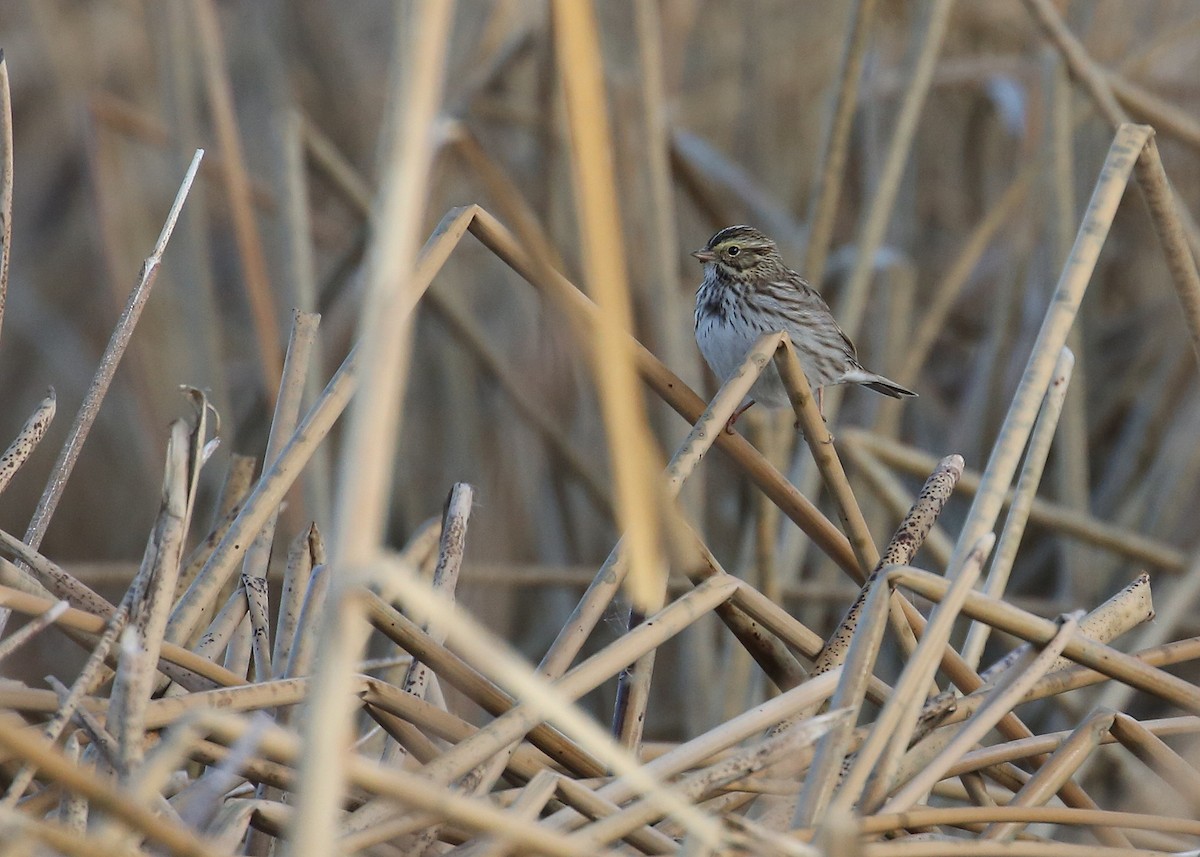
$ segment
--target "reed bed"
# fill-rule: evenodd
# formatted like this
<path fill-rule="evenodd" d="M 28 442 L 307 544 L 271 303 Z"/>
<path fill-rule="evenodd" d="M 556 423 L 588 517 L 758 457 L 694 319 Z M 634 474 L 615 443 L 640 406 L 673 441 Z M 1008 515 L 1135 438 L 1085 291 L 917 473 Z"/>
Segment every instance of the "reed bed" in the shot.
<path fill-rule="evenodd" d="M 65 325 L 30 287 L 56 260 L 22 261 L 21 150 L 21 64 L 0 60 L 0 318 L 61 392 L 8 387 L 13 440 L 0 459 L 0 489 L 25 535 L 0 534 L 0 853 L 7 855 L 618 855 L 1181 855 L 1200 851 L 1200 631 L 1191 617 L 1200 575 L 1188 513 L 1197 497 L 1195 360 L 1200 356 L 1200 233 L 1194 221 L 1197 92 L 1153 93 L 1154 74 L 1188 67 L 1188 10 L 1164 3 L 1118 53 L 1125 6 L 1093 4 L 1086 34 L 1050 0 L 982 5 L 929 2 L 757 7 L 682 2 L 461 4 L 432 0 L 340 17 L 322 3 L 248 13 L 197 0 L 122 12 L 31 6 L 23 26 L 42 37 L 62 93 L 79 77 L 67 44 L 74 27 L 131 14 L 106 33 L 119 42 L 141 27 L 158 49 L 161 113 L 116 90 L 88 94 L 86 122 L 93 221 L 116 320 L 81 381 L 69 372 L 71 344 L 46 345 Z M 767 332 L 723 386 L 709 383 L 690 339 L 684 250 L 732 219 L 754 219 L 830 290 L 836 314 L 882 370 L 922 392 L 904 407 L 827 390 L 822 412 L 787 335 Z M 977 146 L 979 200 L 916 180 L 959 137 Z M 768 367 L 782 375 L 793 409 L 725 425 Z M 136 146 L 175 187 L 139 197 L 123 159 Z M 974 135 L 953 127 L 951 100 L 986 93 L 991 112 Z M 976 216 L 914 234 L 900 224 L 922 206 Z M 799 76 L 776 51 L 807 28 L 820 37 Z M 764 108 L 807 93 L 817 105 L 803 128 Z M 151 213 L 160 220 L 119 289 L 128 244 Z M 258 50 L 262 36 L 305 45 L 304 62 Z M 331 58 L 351 58 L 332 98 L 317 111 Z M 758 133 L 736 138 L 714 124 L 740 116 Z M 368 68 L 388 83 L 355 102 Z M 64 434 L 54 421 L 60 401 L 76 409 Z"/>

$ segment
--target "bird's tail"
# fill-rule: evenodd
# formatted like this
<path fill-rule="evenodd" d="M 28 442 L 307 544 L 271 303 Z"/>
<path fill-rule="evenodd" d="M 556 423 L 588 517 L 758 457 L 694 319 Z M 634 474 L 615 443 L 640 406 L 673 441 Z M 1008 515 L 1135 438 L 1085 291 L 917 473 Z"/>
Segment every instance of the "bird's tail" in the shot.
<path fill-rule="evenodd" d="M 861 369 L 852 369 L 843 377 L 843 381 L 860 384 L 876 392 L 893 398 L 916 397 L 918 394 L 880 375 Z"/>

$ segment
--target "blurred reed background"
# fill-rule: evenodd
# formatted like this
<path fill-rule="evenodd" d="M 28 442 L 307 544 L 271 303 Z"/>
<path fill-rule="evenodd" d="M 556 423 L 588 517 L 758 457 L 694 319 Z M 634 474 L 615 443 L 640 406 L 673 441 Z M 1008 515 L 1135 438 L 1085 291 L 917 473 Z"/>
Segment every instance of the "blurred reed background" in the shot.
<path fill-rule="evenodd" d="M 766 0 L 617 0 L 596 6 L 635 335 L 703 397 L 717 390 L 692 340 L 692 301 L 701 270 L 688 255 L 722 225 L 750 222 L 776 238 L 791 266 L 814 278 L 871 367 L 921 393 L 901 405 L 855 388 L 827 405 L 831 427 L 877 544 L 884 544 L 938 458 L 959 452 L 968 469 L 940 524 L 956 534 L 969 506 L 970 472 L 982 470 L 1023 370 L 1114 131 L 1076 84 L 1027 3 L 960 0 L 936 38 L 942 3 Z M 0 6 L 0 40 L 11 78 L 16 170 L 11 281 L 0 352 L 1 436 L 11 436 L 52 384 L 61 414 L 74 413 L 195 147 L 208 153 L 164 259 L 162 273 L 40 551 L 113 598 L 128 586 L 157 511 L 169 420 L 189 410 L 180 384 L 205 389 L 220 418 L 221 446 L 200 477 L 200 536 L 235 455 L 263 455 L 293 306 L 322 313 L 309 401 L 350 350 L 361 305 L 367 221 L 378 183 L 398 21 L 391 2 L 69 2 L 34 0 Z M 477 492 L 459 598 L 488 625 L 537 660 L 618 536 L 601 407 L 580 340 L 519 276 L 468 235 L 456 248 L 418 310 L 386 532 L 397 547 L 440 510 L 451 483 L 470 482 Z M 1195 356 L 1145 204 L 1134 191 L 1123 199 L 1071 337 L 1075 375 L 1008 590 L 1013 601 L 1043 616 L 1097 604 L 1144 569 L 1152 573 L 1160 606 L 1191 592 L 1200 476 Z M 462 0 L 455 11 L 422 239 L 451 208 L 478 202 L 575 283 L 588 283 L 571 174 L 571 146 L 548 6 L 534 0 Z M 1193 211 L 1200 200 L 1200 9 L 1188 1 L 1053 3 L 1105 73 L 1123 110 L 1154 128 L 1176 192 Z M 786 604 L 802 622 L 826 634 L 858 589 L 717 452 L 685 486 L 681 505 L 725 567 Z M 645 733 L 653 739 L 685 738 L 765 697 L 766 683 L 710 617 L 664 650 Z M 738 426 L 814 501 L 822 486 L 791 416 L 753 411 Z M 337 429 L 283 509 L 281 540 L 314 521 L 330 529 Z M 0 504 L 0 529 L 23 533 L 70 421 L 60 418 Z M 827 149 L 856 9 L 871 8 L 840 171 Z M 26 680 L 69 669 L 76 655 L 47 638 L 5 669 Z M 665 461 L 690 428 L 654 396 L 644 399 L 657 459 Z M 1200 633 L 1192 611 L 1172 610 L 1143 645 Z M 936 532 L 917 564 L 943 571 L 949 543 Z M 592 646 L 619 635 L 623 614 L 614 609 Z M 694 699 L 690 690 L 719 674 L 726 692 Z M 611 686 L 590 697 L 598 712 L 612 708 Z"/>

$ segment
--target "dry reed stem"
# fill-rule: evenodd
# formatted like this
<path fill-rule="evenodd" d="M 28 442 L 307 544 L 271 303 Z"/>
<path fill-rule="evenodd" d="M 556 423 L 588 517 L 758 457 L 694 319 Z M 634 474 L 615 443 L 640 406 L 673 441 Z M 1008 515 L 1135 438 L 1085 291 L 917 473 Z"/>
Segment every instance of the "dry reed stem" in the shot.
<path fill-rule="evenodd" d="M 144 716 L 154 685 L 158 660 L 183 548 L 193 482 L 189 464 L 199 459 L 204 435 L 204 409 L 202 405 L 197 433 L 192 434 L 182 419 L 172 424 L 168 445 L 160 511 L 145 551 L 140 571 L 130 592 L 130 620 L 122 635 L 122 658 L 111 690 L 107 726 L 120 743 L 120 763 L 118 769 L 123 780 L 127 780 L 142 760 L 145 735 Z"/>
<path fill-rule="evenodd" d="M 363 390 L 350 414 L 337 494 L 330 563 L 339 573 L 330 581 L 326 606 L 315 628 L 319 642 L 312 694 L 306 705 L 304 733 L 310 748 L 301 762 L 295 812 L 288 839 L 287 857 L 327 854 L 333 850 L 337 834 L 337 811 L 347 772 L 342 748 L 352 740 L 348 669 L 358 659 L 370 629 L 361 616 L 360 590 L 382 544 L 403 394 L 406 385 L 413 311 L 428 285 L 417 253 L 420 218 L 424 210 L 432 161 L 434 120 L 443 92 L 445 59 L 454 3 L 425 1 L 415 4 L 406 27 L 397 13 L 397 36 L 404 45 L 393 68 L 392 111 L 384 142 L 384 174 L 366 263 L 365 288 L 358 330 L 362 358 Z M 451 231 L 449 247 L 458 241 Z"/>
<path fill-rule="evenodd" d="M 1100 642 L 1106 643 L 1121 636 L 1134 627 L 1156 617 L 1149 584 L 1149 575 L 1143 573 L 1135 580 L 1085 616 L 1079 623 L 1079 632 L 1084 636 Z M 1010 665 L 1029 644 L 1022 644 L 979 675 L 985 683 L 991 682 Z M 1070 661 L 1063 659 L 1052 668 L 1051 672 L 1072 666 Z"/>
<path fill-rule="evenodd" d="M 305 171 L 306 120 L 298 110 L 290 109 L 286 116 L 282 133 L 283 186 L 282 190 L 286 228 L 287 279 L 294 306 L 305 313 L 316 313 L 319 305 L 312 232 L 310 201 Z M 305 507 L 310 518 L 327 521 L 331 518 L 332 476 L 329 450 L 320 447 L 307 468 L 304 486 Z M 320 340 L 315 338 L 311 346 L 311 363 L 317 370 L 306 373 L 304 395 L 310 401 L 319 394 L 320 367 L 326 366 L 324 349 Z"/>
<path fill-rule="evenodd" d="M 747 476 L 837 564 L 848 571 L 856 567 L 856 560 L 846 538 L 792 485 L 739 434 L 722 433 L 714 443 L 730 457 Z M 545 272 L 502 225 L 484 209 L 474 206 L 469 229 L 480 241 L 528 282 L 549 297 L 576 325 L 589 326 L 598 323 L 597 307 L 567 279 L 555 271 Z M 704 402 L 652 354 L 634 341 L 634 348 L 639 371 L 648 385 L 687 421 L 694 424 L 705 410 Z"/>
<path fill-rule="evenodd" d="M 982 591 L 995 598 L 1003 597 L 1014 561 L 1022 539 L 1032 503 L 1056 432 L 1070 382 L 1075 358 L 1066 346 L 1060 353 L 1050 384 L 1035 423 L 1014 492 L 1014 498 L 999 539 Z M 969 629 L 961 653 L 967 663 L 977 670 L 990 632 L 988 626 L 974 623 Z"/>
<path fill-rule="evenodd" d="M 263 462 L 268 467 L 274 463 L 286 442 L 295 431 L 305 390 L 320 318 L 318 314 L 293 310 L 291 329 L 279 382 L 279 389 Z M 268 517 L 246 551 L 243 563 L 242 580 L 248 601 L 253 639 L 253 652 L 255 675 L 260 681 L 272 676 L 266 576 L 279 513 L 278 508 Z"/>
<path fill-rule="evenodd" d="M 0 530 L 0 548 L 12 554 L 24 567 L 16 566 L 20 577 L 26 580 L 30 580 L 50 594 L 66 600 L 80 609 L 103 616 L 110 616 L 115 609 L 112 604 L 57 565 L 11 534 Z"/>
<path fill-rule="evenodd" d="M 1068 618 L 1057 626 L 1054 635 L 1036 655 L 1032 652 L 1005 674 L 987 695 L 987 699 L 963 725 L 937 756 L 915 776 L 888 797 L 894 785 L 892 782 L 881 782 L 868 796 L 873 811 L 892 812 L 909 809 L 942 778 L 949 767 L 988 733 L 1018 702 L 1033 683 L 1045 673 L 1076 635 L 1077 625 L 1073 619 Z"/>
<path fill-rule="evenodd" d="M 1054 797 L 1100 744 L 1102 736 L 1112 725 L 1115 715 L 1110 711 L 1099 710 L 1088 716 L 1059 747 L 1006 805 L 1024 807 L 1043 805 Z M 1016 823 L 989 825 L 980 838 L 1001 841 L 1013 841 L 1026 825 Z"/>
<path fill-rule="evenodd" d="M 774 733 L 750 746 L 738 750 L 705 768 L 683 777 L 674 787 L 692 801 L 697 801 L 725 785 L 750 775 L 768 766 L 783 752 L 796 752 L 811 744 L 840 722 L 847 719 L 848 711 L 841 709 L 810 718 L 785 730 Z M 661 817 L 661 811 L 650 799 L 640 799 L 622 808 L 619 812 L 584 827 L 572 836 L 578 841 L 588 844 L 594 849 L 619 839 L 638 827 L 651 823 Z"/>
<path fill-rule="evenodd" d="M 655 596 L 667 574 L 659 540 L 659 512 L 650 480 L 655 470 L 655 452 L 637 382 L 630 339 L 633 323 L 618 202 L 602 66 L 593 3 L 576 0 L 555 0 L 551 5 L 558 70 L 562 80 L 573 156 L 571 160 L 586 282 L 599 308 L 598 323 L 589 331 L 592 363 L 608 445 L 618 519 L 627 544 L 628 566 L 625 582 L 633 607 L 643 613 L 651 612 L 662 600 Z"/>
<path fill-rule="evenodd" d="M 304 627 L 300 623 L 300 618 L 313 569 L 324 563 L 324 546 L 314 521 L 290 543 L 288 550 L 275 629 L 275 639 L 272 661 L 275 671 L 273 678 L 283 677 L 299 628 Z"/>
<path fill-rule="evenodd" d="M 962 569 L 947 569 L 947 578 L 953 581 L 944 598 L 933 610 L 916 649 L 907 660 L 893 694 L 875 721 L 872 734 L 860 749 L 839 790 L 838 803 L 844 807 L 860 799 L 866 804 L 876 805 L 894 778 L 902 755 L 906 750 L 916 728 L 927 690 L 942 659 L 942 651 L 947 647 L 954 624 L 970 591 L 978 578 L 996 539 L 992 534 L 984 534 L 977 540 Z"/>
<path fill-rule="evenodd" d="M 225 168 L 222 174 L 243 276 L 242 280 L 250 307 L 261 373 L 262 391 L 268 402 L 274 405 L 282 369 L 279 351 L 282 339 L 264 250 L 256 221 L 248 172 L 238 127 L 234 99 L 216 6 L 211 0 L 193 0 L 191 6 L 201 57 L 208 104 Z"/>
<path fill-rule="evenodd" d="M 911 501 L 909 491 L 883 462 L 865 447 L 857 442 L 852 434 L 850 440 L 844 440 L 841 447 L 857 476 L 861 478 L 894 516 L 899 517 L 903 524 L 909 512 Z M 944 568 L 954 546 L 942 527 L 936 525 L 935 519 L 916 547 L 926 550 L 935 567 Z M 956 459 L 958 463 L 955 485 L 964 468 L 961 455 L 944 457 L 938 464 L 935 473 L 942 470 L 951 458 Z M 882 564 L 907 564 L 917 552 L 913 549 L 908 560 L 902 563 L 887 561 Z M 895 543 L 897 532 L 885 553 L 885 558 Z"/>
<path fill-rule="evenodd" d="M 70 606 L 66 600 L 60 600 L 44 612 L 37 614 L 33 620 L 27 623 L 0 643 L 0 661 L 7 657 L 51 624 L 55 623 Z"/>
<path fill-rule="evenodd" d="M 138 282 L 132 291 L 101 358 L 99 366 L 70 429 L 69 435 L 56 461 L 49 479 L 29 524 L 23 541 L 34 551 L 39 546 L 110 384 L 157 277 L 163 255 L 191 186 L 204 153 L 201 149 L 196 151 L 177 193 L 152 252 L 143 264 Z M 0 614 L 0 631 L 7 617 Z"/>
<path fill-rule="evenodd" d="M 1170 186 L 1151 137 L 1139 155 L 1137 165 L 1138 183 L 1142 188 L 1180 300 L 1196 354 L 1200 360 L 1200 276 L 1197 272 L 1194 254 L 1200 251 L 1200 231 L 1180 195 Z M 1128 123 L 1128 116 L 1118 102 L 1110 82 L 1112 76 L 1095 63 L 1079 41 L 1066 26 L 1058 12 L 1048 0 L 1025 0 L 1025 5 L 1049 39 L 1062 54 L 1074 77 L 1082 83 L 1106 120 L 1116 128 Z"/>
<path fill-rule="evenodd" d="M 7 62 L 2 50 L 0 50 L 0 325 L 3 321 L 6 303 L 11 253 L 14 162 L 12 107 Z"/>
<path fill-rule="evenodd" d="M 1099 176 L 1069 259 L 1063 270 L 1031 352 L 1028 362 L 992 450 L 977 493 L 962 529 L 949 567 L 957 568 L 978 536 L 993 526 L 1034 422 L 1037 410 L 1050 382 L 1059 353 L 1063 347 L 1139 153 L 1153 132 L 1145 126 L 1122 125 L 1118 128 Z"/>
<path fill-rule="evenodd" d="M 1082 810 L 1064 807 L 1025 807 L 989 806 L 985 807 L 919 807 L 900 813 L 881 813 L 863 818 L 861 822 L 863 834 L 877 834 L 905 828 L 922 828 L 936 826 L 958 826 L 970 824 L 1015 822 L 1037 824 L 1106 826 L 1200 835 L 1200 821 L 1137 813 L 1100 810 Z"/>
<path fill-rule="evenodd" d="M 804 274 L 818 289 L 822 284 L 839 204 L 853 121 L 858 108 L 858 95 L 872 26 L 876 11 L 876 0 L 856 0 L 850 16 L 851 20 L 836 78 L 839 83 L 827 134 L 823 139 L 821 156 L 816 161 L 820 164 L 811 193 L 808 216 L 809 234 L 804 257 Z"/>
<path fill-rule="evenodd" d="M 1130 529 L 1120 527 L 1040 498 L 1035 498 L 1030 510 L 1031 521 L 1137 562 L 1173 572 L 1181 571 L 1185 567 L 1186 559 L 1182 551 Z M 848 428 L 842 433 L 846 446 L 861 445 L 892 467 L 921 477 L 937 465 L 937 457 L 889 439 L 858 429 Z M 981 477 L 977 471 L 964 470 L 957 486 L 958 490 L 969 495 L 975 495 L 980 491 Z M 1015 493 L 1009 490 L 1002 499 L 1002 505 L 1011 507 Z"/>
<path fill-rule="evenodd" d="M 4 490 L 16 472 L 25 462 L 39 444 L 55 415 L 56 409 L 56 395 L 51 387 L 46 396 L 22 426 L 17 436 L 0 457 L 0 493 Z M 4 63 L 0 57 L 0 66 Z"/>
<path fill-rule="evenodd" d="M 1200 772 L 1181 757 L 1155 734 L 1128 714 L 1117 712 L 1114 716 L 1109 730 L 1114 738 L 1154 771 L 1181 797 L 1191 805 L 1193 812 L 1200 813 Z"/>
<path fill-rule="evenodd" d="M 858 573 L 851 576 L 861 585 L 879 562 L 879 554 L 857 501 L 849 484 L 834 447 L 834 442 L 815 400 L 792 343 L 785 338 L 780 344 L 774 356 L 775 364 L 786 389 L 801 430 L 828 490 L 838 508 L 838 513 L 859 563 Z"/>
<path fill-rule="evenodd" d="M 719 438 L 726 423 L 743 400 L 765 366 L 780 336 L 767 334 L 750 350 L 736 372 L 727 379 L 675 453 L 666 469 L 666 483 L 668 495 L 674 497 L 706 453 Z M 615 546 L 593 579 L 539 664 L 539 671 L 550 679 L 560 676 L 574 660 L 615 596 L 628 567 L 623 540 Z"/>
<path fill-rule="evenodd" d="M 85 796 L 95 808 L 103 810 L 129 827 L 166 847 L 171 853 L 191 857 L 214 857 L 214 853 L 194 832 L 157 814 L 133 799 L 123 788 L 102 778 L 82 767 L 73 764 L 46 738 L 29 734 L 20 724 L 7 716 L 0 720 L 0 747 L 37 768 L 46 776 L 67 789 Z"/>
<path fill-rule="evenodd" d="M 446 623 L 449 643 L 501 684 L 506 684 L 522 700 L 521 705 L 493 722 L 422 770 L 424 777 L 436 782 L 446 783 L 464 774 L 524 734 L 539 721 L 547 719 L 618 774 L 629 777 L 665 813 L 712 842 L 721 841 L 715 825 L 651 776 L 598 726 L 570 702 L 643 653 L 670 638 L 730 596 L 740 582 L 724 575 L 706 582 L 571 671 L 552 685 L 520 658 L 405 569 L 392 568 L 391 578 L 417 616 Z"/>
<path fill-rule="evenodd" d="M 767 356 L 786 336 L 766 334 L 757 341 L 735 373 L 727 381 L 667 466 L 666 479 L 668 496 L 672 499 L 678 496 L 684 480 L 689 476 L 748 393 L 749 388 L 765 368 Z M 656 652 L 650 651 L 623 671 L 619 677 L 613 719 L 613 732 L 635 755 L 639 754 Z M 660 581 L 654 581 L 650 601 L 630 608 L 626 628 L 631 629 L 645 619 L 646 613 L 661 610 L 667 599 L 667 578 L 664 574 Z M 616 560 L 616 585 L 630 568 L 630 558 L 623 552 L 623 541 L 614 551 L 621 551 Z M 722 617 L 743 641 L 757 637 L 738 619 Z M 599 585 L 589 589 L 589 595 L 613 588 L 600 581 Z M 606 576 L 602 568 L 597 580 Z"/>
<path fill-rule="evenodd" d="M 1064 655 L 1074 661 L 1191 712 L 1200 712 L 1200 688 L 1106 645 L 1076 635 L 1066 646 Z M 1004 602 L 989 598 L 980 593 L 972 592 L 967 597 L 961 612 L 970 618 L 986 622 L 996 629 L 1038 645 L 1046 645 L 1055 635 L 1058 625 L 1053 621 L 1034 616 Z M 947 580 L 917 569 L 907 568 L 900 585 L 922 596 L 936 600 L 941 598 L 950 584 Z"/>
<path fill-rule="evenodd" d="M 256 457 L 236 454 L 231 455 L 227 471 L 220 492 L 216 513 L 216 523 L 212 529 L 192 550 L 179 574 L 176 597 L 180 596 L 191 584 L 238 515 L 246 498 L 254 486 L 254 477 L 257 466 Z"/>
<path fill-rule="evenodd" d="M 1181 215 L 1182 204 L 1173 193 L 1165 171 L 1154 139 L 1150 138 L 1143 149 L 1136 165 L 1136 175 L 1147 204 L 1155 231 L 1161 244 L 1191 338 L 1193 350 L 1200 361 L 1200 277 Z"/>
<path fill-rule="evenodd" d="M 831 706 L 849 709 L 856 717 L 839 722 L 818 744 L 791 817 L 791 827 L 812 826 L 826 809 L 843 770 L 854 725 L 866 694 L 866 688 L 880 650 L 892 593 L 888 571 L 879 571 L 865 588 L 865 597 L 860 602 L 859 621 L 852 633 L 842 666 L 842 677 L 830 702 Z M 773 806 L 786 807 L 785 802 L 768 803 L 768 812 L 779 813 Z"/>

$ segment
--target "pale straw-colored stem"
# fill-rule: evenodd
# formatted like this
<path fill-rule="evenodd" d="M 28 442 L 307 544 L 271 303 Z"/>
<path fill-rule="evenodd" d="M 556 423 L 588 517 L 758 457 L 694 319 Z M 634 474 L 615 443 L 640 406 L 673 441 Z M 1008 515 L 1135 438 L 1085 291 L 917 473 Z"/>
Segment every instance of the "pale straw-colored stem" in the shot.
<path fill-rule="evenodd" d="M 995 598 L 1003 597 L 1014 561 L 1023 536 L 1029 513 L 1056 432 L 1070 382 L 1074 359 L 1070 350 L 1064 347 L 1060 353 L 1050 385 L 1033 429 L 1015 490 L 1014 498 L 998 542 L 982 591 Z M 971 625 L 961 651 L 964 660 L 973 668 L 977 669 L 990 632 L 988 626 L 976 623 Z"/>

